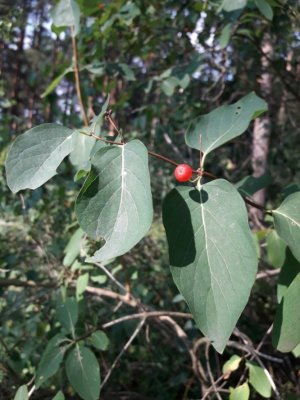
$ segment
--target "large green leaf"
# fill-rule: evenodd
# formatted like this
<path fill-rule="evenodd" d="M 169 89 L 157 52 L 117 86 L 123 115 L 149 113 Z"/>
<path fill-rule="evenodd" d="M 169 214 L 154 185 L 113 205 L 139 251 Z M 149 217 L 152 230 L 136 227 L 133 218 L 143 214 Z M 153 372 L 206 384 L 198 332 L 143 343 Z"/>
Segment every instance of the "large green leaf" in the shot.
<path fill-rule="evenodd" d="M 43 124 L 33 128 L 21 135 L 17 137 L 10 150 L 6 162 L 6 171 L 8 187 L 15 193 L 25 188 L 35 189 L 42 185 L 57 173 L 56 170 L 62 161 L 73 149 L 73 143 L 72 139 L 73 131 L 63 126 L 50 123 L 52 124 Z"/>
<path fill-rule="evenodd" d="M 75 391 L 79 394 L 82 399 L 87 400 L 98 400 L 100 393 L 100 370 L 98 362 L 94 354 L 91 350 L 87 348 L 82 346 L 76 345 L 74 349 L 71 350 L 67 358 L 66 363 L 66 372 L 69 380 Z"/>
<path fill-rule="evenodd" d="M 271 393 L 272 391 L 270 382 L 266 374 L 262 368 L 256 364 L 252 362 L 248 361 L 246 365 L 249 369 L 249 382 L 260 395 L 265 398 L 269 398 L 271 397 Z"/>
<path fill-rule="evenodd" d="M 283 264 L 278 278 L 277 289 L 277 297 L 278 303 L 280 303 L 288 288 L 294 279 L 300 272 L 300 263 L 295 258 L 289 249 L 288 247 L 286 250 L 286 254 L 285 259 Z"/>
<path fill-rule="evenodd" d="M 272 8 L 266 0 L 255 0 L 255 3 L 260 11 L 267 19 L 271 21 L 273 18 L 273 12 Z"/>
<path fill-rule="evenodd" d="M 37 370 L 35 381 L 36 388 L 39 388 L 43 383 L 57 372 L 62 361 L 67 347 L 59 347 L 60 343 L 64 339 L 63 335 L 58 334 L 58 335 L 51 339 L 48 344 L 43 354 Z"/>
<path fill-rule="evenodd" d="M 300 239 L 300 192 L 296 192 L 288 196 L 277 209 L 272 211 L 274 219 L 275 228 L 279 236 L 287 243 L 296 259 L 300 262 L 300 245 L 299 247 Z"/>
<path fill-rule="evenodd" d="M 72 335 L 74 339 L 75 337 L 75 326 L 77 322 L 78 318 L 78 304 L 75 298 L 67 298 L 65 302 L 61 304 L 57 307 L 57 317 L 59 321 L 66 331 L 66 332 L 70 332 Z"/>
<path fill-rule="evenodd" d="M 253 92 L 231 105 L 225 105 L 214 110 L 208 114 L 199 117 L 193 120 L 189 126 L 186 135 L 186 142 L 188 146 L 203 151 L 203 163 L 206 156 L 210 152 L 223 144 L 240 135 L 246 130 L 251 120 L 267 110 L 267 105 L 265 101 L 260 98 Z"/>
<path fill-rule="evenodd" d="M 79 34 L 80 26 L 80 10 L 78 5 L 75 0 L 60 0 L 51 10 L 50 14 L 52 19 L 55 26 L 60 27 L 74 26 L 74 35 Z"/>
<path fill-rule="evenodd" d="M 292 351 L 300 342 L 300 309 L 299 305 L 300 291 L 300 272 L 295 278 L 286 291 L 277 310 L 274 323 L 272 340 L 274 345 L 279 351 L 286 352 Z"/>
<path fill-rule="evenodd" d="M 268 233 L 266 237 L 267 253 L 268 262 L 275 268 L 281 268 L 285 260 L 286 254 L 286 243 L 280 238 L 275 230 L 271 229 Z"/>
<path fill-rule="evenodd" d="M 257 269 L 257 257 L 254 242 L 249 228 L 246 208 L 244 203 L 234 186 L 224 180 L 216 180 L 203 185 L 200 190 L 191 187 L 181 186 L 174 189 L 168 194 L 163 206 L 163 220 L 168 238 L 171 269 L 174 281 L 187 303 L 199 328 L 212 342 L 217 351 L 222 352 L 230 335 L 237 321 L 247 302 L 251 288 L 254 282 Z"/>
<path fill-rule="evenodd" d="M 134 140 L 125 145 L 119 146 L 110 146 L 99 150 L 92 159 L 92 169 L 80 192 L 76 202 L 76 210 L 77 218 L 82 229 L 91 237 L 97 240 L 104 239 L 105 243 L 103 247 L 95 253 L 91 261 L 103 261 L 123 254 L 132 248 L 146 234 L 150 227 L 153 213 L 148 164 L 148 156 L 146 147 L 139 140 Z"/>
<path fill-rule="evenodd" d="M 26 385 L 23 385 L 19 387 L 14 398 L 14 400 L 28 400 L 28 390 Z"/>

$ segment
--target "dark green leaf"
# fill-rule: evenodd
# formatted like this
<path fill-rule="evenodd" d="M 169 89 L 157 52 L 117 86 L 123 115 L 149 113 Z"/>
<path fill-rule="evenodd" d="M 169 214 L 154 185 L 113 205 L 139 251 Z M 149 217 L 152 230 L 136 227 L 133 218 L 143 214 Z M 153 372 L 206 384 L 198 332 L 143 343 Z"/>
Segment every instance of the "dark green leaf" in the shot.
<path fill-rule="evenodd" d="M 96 140 L 94 137 L 83 134 L 78 131 L 74 131 L 72 139 L 73 143 L 73 149 L 69 156 L 71 163 L 75 166 L 77 170 L 89 170 L 91 165 L 90 159 L 92 150 L 95 144 Z"/>
<path fill-rule="evenodd" d="M 10 150 L 6 162 L 6 171 L 8 187 L 15 193 L 25 188 L 33 189 L 37 188 L 46 182 L 57 173 L 56 170 L 64 158 L 72 151 L 73 147 L 72 137 L 73 131 L 60 125 L 54 124 L 43 124 L 31 129 L 23 134 L 17 137 Z"/>
<path fill-rule="evenodd" d="M 63 391 L 59 391 L 52 400 L 65 400 L 65 397 L 63 393 L 61 392 Z"/>
<path fill-rule="evenodd" d="M 271 393 L 272 391 L 270 382 L 268 378 L 263 369 L 254 363 L 249 361 L 245 363 L 247 364 L 246 365 L 249 369 L 249 382 L 253 387 L 261 396 L 265 398 L 269 398 L 271 397 Z"/>
<path fill-rule="evenodd" d="M 251 197 L 255 193 L 261 189 L 262 189 L 270 185 L 272 182 L 271 176 L 268 174 L 264 174 L 259 177 L 249 176 L 247 176 L 235 184 L 235 186 L 242 195 Z"/>
<path fill-rule="evenodd" d="M 107 350 L 107 349 L 109 345 L 109 340 L 104 331 L 98 330 L 91 335 L 90 340 L 92 345 L 96 348 L 100 350 Z"/>
<path fill-rule="evenodd" d="M 66 372 L 69 380 L 71 384 L 75 391 L 79 394 L 82 399 L 87 400 L 98 400 L 100 393 L 100 371 L 98 362 L 94 354 L 91 350 L 87 348 L 82 346 L 76 345 L 76 347 L 70 351 L 66 361 Z"/>
<path fill-rule="evenodd" d="M 89 273 L 86 273 L 79 276 L 76 283 L 76 299 L 78 300 L 82 298 L 82 295 L 85 291 L 89 281 Z"/>
<path fill-rule="evenodd" d="M 282 203 L 279 208 L 273 211 L 274 222 L 276 231 L 283 241 L 287 243 L 296 259 L 300 262 L 300 245 L 299 247 L 300 239 L 300 192 L 296 192 L 287 197 Z"/>
<path fill-rule="evenodd" d="M 257 257 L 253 239 L 249 228 L 246 208 L 244 203 L 234 186 L 224 180 L 216 180 L 202 186 L 200 192 L 195 188 L 182 186 L 172 190 L 168 195 L 163 206 L 163 219 L 168 239 L 171 270 L 174 281 L 185 299 L 199 328 L 212 342 L 217 351 L 222 352 L 230 335 L 237 321 L 247 302 L 251 288 L 254 282 L 257 269 Z"/>
<path fill-rule="evenodd" d="M 74 35 L 78 34 L 80 30 L 80 10 L 78 5 L 75 0 L 61 0 L 52 8 L 51 12 L 51 17 L 55 26 L 60 27 L 67 27 L 74 26 Z"/>
<path fill-rule="evenodd" d="M 23 385 L 19 387 L 14 398 L 14 400 L 28 400 L 28 390 L 26 385 Z"/>
<path fill-rule="evenodd" d="M 43 98 L 47 96 L 55 89 L 62 79 L 66 74 L 73 71 L 73 68 L 71 67 L 69 67 L 61 74 L 55 78 L 47 88 L 41 95 L 41 98 Z"/>
<path fill-rule="evenodd" d="M 229 42 L 232 32 L 232 24 L 227 24 L 222 30 L 219 40 L 219 44 L 221 49 L 222 49 L 226 48 Z"/>
<path fill-rule="evenodd" d="M 106 244 L 98 251 L 90 261 L 103 261 L 124 254 L 140 241 L 150 228 L 153 213 L 147 150 L 140 141 L 135 140 L 121 146 L 112 146 L 101 149 L 97 152 L 92 160 L 93 167 L 80 192 L 76 204 L 76 215 L 82 229 L 91 237 L 97 240 L 104 239 Z"/>
<path fill-rule="evenodd" d="M 267 105 L 265 101 L 260 98 L 253 92 L 252 92 L 234 104 L 222 106 L 205 115 L 199 117 L 193 120 L 189 126 L 186 135 L 186 142 L 188 146 L 203 151 L 203 165 L 206 155 L 210 152 L 225 143 L 242 134 L 247 128 L 251 120 L 267 110 Z"/>
<path fill-rule="evenodd" d="M 78 305 L 76 299 L 72 298 L 67 298 L 65 302 L 61 304 L 57 307 L 57 317 L 62 326 L 64 327 L 66 331 L 72 333 L 73 339 L 75 336 L 75 326 L 77 322 L 78 316 Z"/>
<path fill-rule="evenodd" d="M 277 291 L 277 297 L 278 303 L 280 303 L 287 289 L 290 285 L 294 279 L 300 272 L 300 264 L 295 258 L 289 249 L 287 247 L 286 252 L 286 256 L 283 264 L 278 278 Z"/>
<path fill-rule="evenodd" d="M 275 347 L 282 352 L 288 352 L 293 350 L 300 342 L 300 309 L 299 305 L 300 291 L 300 272 L 294 279 L 286 291 L 277 310 L 274 323 L 272 340 Z"/>
<path fill-rule="evenodd" d="M 57 372 L 62 361 L 67 347 L 59 347 L 59 345 L 64 338 L 63 335 L 59 334 L 50 340 L 45 350 L 42 355 L 42 357 L 37 370 L 35 381 L 36 388 L 38 388 L 46 381 Z"/>
<path fill-rule="evenodd" d="M 223 10 L 229 12 L 244 8 L 246 6 L 247 2 L 247 0 L 223 0 L 221 7 Z"/>

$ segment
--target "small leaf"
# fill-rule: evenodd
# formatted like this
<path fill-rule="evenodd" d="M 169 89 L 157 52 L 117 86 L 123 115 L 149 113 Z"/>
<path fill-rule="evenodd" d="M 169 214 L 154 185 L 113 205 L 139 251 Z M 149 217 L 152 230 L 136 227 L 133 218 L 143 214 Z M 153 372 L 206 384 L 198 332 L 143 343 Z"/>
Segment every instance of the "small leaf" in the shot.
<path fill-rule="evenodd" d="M 78 305 L 77 301 L 73 298 L 67 298 L 65 302 L 61 304 L 57 307 L 57 317 L 62 326 L 64 327 L 67 332 L 71 332 L 74 339 L 75 335 L 75 326 L 77 322 L 78 316 Z"/>
<path fill-rule="evenodd" d="M 187 145 L 195 149 L 201 150 L 203 153 L 203 163 L 206 155 L 223 144 L 242 134 L 247 128 L 251 120 L 267 110 L 267 105 L 265 101 L 260 98 L 253 92 L 252 92 L 234 104 L 220 107 L 207 114 L 194 119 L 189 126 L 185 137 Z"/>
<path fill-rule="evenodd" d="M 70 67 L 65 70 L 65 71 L 55 78 L 47 88 L 41 95 L 41 98 L 43 98 L 49 95 L 57 86 L 65 75 L 74 70 L 73 67 Z"/>
<path fill-rule="evenodd" d="M 227 376 L 226 377 L 227 380 L 231 373 L 239 368 L 240 360 L 241 362 L 241 357 L 237 356 L 238 355 L 233 355 L 229 360 L 225 362 L 222 368 L 222 373 Z"/>
<path fill-rule="evenodd" d="M 230 387 L 230 391 L 229 400 L 248 400 L 250 397 L 250 391 L 249 386 L 247 382 L 245 382 L 245 383 L 235 388 L 234 389 Z"/>
<path fill-rule="evenodd" d="M 93 257 L 86 261 L 104 261 L 124 254 L 140 241 L 150 228 L 153 213 L 147 150 L 140 141 L 135 140 L 121 146 L 110 146 L 99 150 L 92 159 L 92 169 L 83 186 L 77 198 L 75 210 L 80 226 L 88 235 L 96 240 L 105 239 L 105 245 L 95 253 Z"/>
<path fill-rule="evenodd" d="M 25 188 L 35 189 L 42 185 L 56 174 L 56 170 L 62 161 L 73 149 L 72 140 L 73 131 L 63 126 L 50 123 L 52 124 L 43 124 L 33 128 L 21 135 L 17 137 L 10 150 L 6 162 L 6 171 L 8 187 L 15 193 Z"/>
<path fill-rule="evenodd" d="M 249 369 L 249 382 L 253 387 L 262 397 L 266 398 L 270 398 L 272 390 L 270 382 L 268 378 L 263 369 L 254 363 L 252 362 L 246 362 L 246 365 Z"/>
<path fill-rule="evenodd" d="M 176 285 L 186 301 L 200 330 L 210 339 L 218 352 L 222 352 L 237 321 L 247 302 L 255 277 L 257 269 L 257 258 L 254 243 L 248 223 L 248 218 L 245 204 L 235 188 L 227 181 L 219 179 L 203 185 L 199 191 L 195 188 L 180 186 L 170 192 L 165 199 L 163 206 L 163 221 L 167 235 L 172 276 Z"/>
<path fill-rule="evenodd" d="M 299 345 L 298 345 L 294 348 L 292 352 L 295 358 L 296 356 L 296 358 L 300 357 L 300 342 Z"/>
<path fill-rule="evenodd" d="M 299 272 L 300 274 L 300 264 L 295 258 L 289 249 L 287 247 L 286 252 L 286 256 L 278 278 L 277 289 L 277 297 L 278 303 L 280 303 L 288 288 Z"/>
<path fill-rule="evenodd" d="M 273 17 L 273 12 L 272 8 L 268 3 L 266 0 L 255 0 L 255 3 L 259 10 L 265 17 L 267 19 L 271 21 L 272 21 Z"/>
<path fill-rule="evenodd" d="M 80 275 L 76 283 L 76 299 L 79 300 L 82 298 L 82 295 L 85 291 L 89 281 L 89 273 L 85 273 L 85 274 Z"/>
<path fill-rule="evenodd" d="M 62 361 L 67 347 L 59 347 L 59 345 L 64 338 L 63 335 L 57 335 L 49 341 L 45 350 L 43 354 L 37 370 L 35 381 L 36 388 L 38 388 L 46 381 L 57 372 Z"/>
<path fill-rule="evenodd" d="M 281 268 L 284 262 L 286 253 L 286 244 L 278 235 L 276 231 L 272 229 L 268 233 L 266 238 L 267 250 L 267 254 L 268 262 L 275 268 Z"/>
<path fill-rule="evenodd" d="M 258 177 L 251 176 L 247 176 L 235 184 L 235 186 L 241 194 L 243 196 L 247 196 L 251 197 L 255 193 L 261 189 L 262 189 L 270 185 L 272 182 L 271 176 L 268 174 L 264 174 Z"/>
<path fill-rule="evenodd" d="M 28 390 L 26 385 L 23 385 L 19 387 L 14 398 L 14 400 L 28 400 Z"/>
<path fill-rule="evenodd" d="M 223 10 L 229 12 L 244 8 L 246 6 L 247 2 L 247 0 L 223 0 L 221 7 Z"/>
<path fill-rule="evenodd" d="M 73 144 L 73 149 L 69 156 L 70 161 L 78 170 L 82 169 L 83 170 L 90 170 L 91 164 L 90 160 L 91 152 L 96 141 L 96 138 L 83 134 L 78 131 L 74 131 L 73 138 L 72 136 Z"/>
<path fill-rule="evenodd" d="M 286 291 L 277 310 L 275 317 L 272 338 L 273 345 L 281 352 L 288 352 L 293 350 L 300 342 L 300 309 L 299 305 L 300 291 L 300 272 L 295 278 Z"/>
<path fill-rule="evenodd" d="M 104 331 L 98 330 L 91 335 L 90 340 L 92 345 L 96 348 L 103 351 L 108 349 L 109 344 L 109 340 Z"/>
<path fill-rule="evenodd" d="M 52 400 L 65 400 L 65 397 L 62 391 L 59 391 Z"/>
<path fill-rule="evenodd" d="M 101 111 L 99 115 L 93 118 L 91 125 L 91 126 L 89 129 L 90 132 L 94 132 L 94 134 L 97 129 L 100 131 L 103 123 L 105 113 L 106 113 L 109 104 L 110 98 L 110 96 L 108 95 L 106 100 L 102 107 Z M 104 142 L 98 141 L 98 143 L 100 142 L 102 147 L 106 144 L 102 143 Z"/>
<path fill-rule="evenodd" d="M 94 354 L 91 350 L 87 348 L 82 346 L 76 345 L 76 347 L 70 351 L 66 361 L 66 371 L 68 379 L 75 391 L 79 394 L 82 399 L 87 400 L 98 400 L 100 393 L 100 370 L 98 362 Z"/>
<path fill-rule="evenodd" d="M 219 40 L 219 44 L 221 49 L 222 49 L 226 48 L 229 42 L 232 32 L 232 24 L 227 24 L 222 30 Z"/>
<path fill-rule="evenodd" d="M 74 37 L 78 34 L 80 30 L 80 10 L 78 5 L 75 0 L 60 0 L 51 10 L 50 12 L 53 23 L 56 27 L 67 27 L 74 26 Z"/>
<path fill-rule="evenodd" d="M 64 251 L 65 255 L 66 254 L 63 261 L 63 265 L 66 266 L 71 266 L 80 252 L 81 243 L 84 233 L 81 228 L 78 228 L 71 237 Z"/>
<path fill-rule="evenodd" d="M 169 77 L 162 82 L 161 87 L 162 91 L 167 95 L 165 96 L 172 96 L 174 93 L 175 89 L 179 84 L 178 79 L 175 77 Z"/>
<path fill-rule="evenodd" d="M 287 243 L 296 259 L 300 262 L 300 245 L 299 247 L 300 239 L 300 192 L 296 192 L 288 196 L 277 209 L 272 211 L 276 231 L 283 241 Z"/>
<path fill-rule="evenodd" d="M 134 74 L 132 70 L 128 65 L 123 63 L 119 63 L 118 66 L 122 73 L 126 81 L 135 81 L 136 79 Z"/>

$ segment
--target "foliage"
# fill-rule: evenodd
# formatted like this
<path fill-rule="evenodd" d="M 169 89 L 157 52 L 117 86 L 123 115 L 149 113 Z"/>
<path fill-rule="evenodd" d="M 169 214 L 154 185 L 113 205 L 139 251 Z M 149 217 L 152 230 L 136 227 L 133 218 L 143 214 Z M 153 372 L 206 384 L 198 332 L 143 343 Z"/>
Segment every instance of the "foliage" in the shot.
<path fill-rule="evenodd" d="M 103 398 L 145 398 L 204 398 L 276 398 L 297 392 L 294 371 L 298 368 L 297 349 L 300 330 L 297 303 L 299 292 L 299 186 L 291 184 L 299 179 L 299 160 L 294 154 L 299 118 L 295 104 L 299 100 L 294 59 L 299 52 L 294 1 L 287 5 L 272 1 L 158 2 L 115 0 L 108 2 L 77 0 L 55 2 L 50 13 L 46 2 L 18 1 L 26 12 L 20 20 L 18 7 L 6 9 L 4 45 L 5 50 L 4 77 L 1 86 L 8 96 L 1 104 L 3 127 L 1 165 L 5 165 L 7 184 L 14 194 L 7 190 L 3 167 L 0 235 L 6 239 L 1 249 L 1 345 L 5 354 L 0 364 L 4 386 L 2 398 L 81 398 L 89 400 Z M 268 109 L 272 119 L 272 139 L 269 154 L 270 172 L 260 177 L 252 176 L 249 162 L 252 122 Z M 173 157 L 193 167 L 193 178 L 187 184 L 173 186 L 171 165 L 178 165 Z M 276 44 L 269 67 L 262 62 L 262 46 L 267 33 Z M 260 230 L 251 230 L 255 225 L 250 212 L 250 226 L 245 203 L 263 210 Z M 273 78 L 273 92 L 266 98 L 256 78 L 268 74 Z M 266 207 L 255 204 L 251 198 L 256 191 L 268 188 Z M 272 349 L 269 327 L 274 321 Z M 175 285 L 170 281 L 169 263 Z M 32 38 L 26 37 L 31 28 Z"/>

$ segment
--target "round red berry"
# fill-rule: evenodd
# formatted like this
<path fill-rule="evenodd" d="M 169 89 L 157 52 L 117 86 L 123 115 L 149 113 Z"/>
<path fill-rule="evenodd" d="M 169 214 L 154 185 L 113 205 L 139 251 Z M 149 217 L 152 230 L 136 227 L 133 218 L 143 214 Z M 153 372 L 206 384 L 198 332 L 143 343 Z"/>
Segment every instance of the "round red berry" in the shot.
<path fill-rule="evenodd" d="M 181 164 L 177 166 L 174 172 L 175 177 L 177 181 L 181 182 L 185 182 L 189 180 L 192 176 L 193 172 L 192 168 L 189 165 L 185 164 Z"/>

